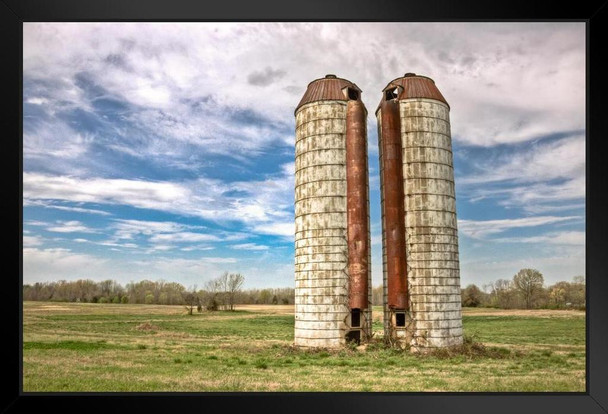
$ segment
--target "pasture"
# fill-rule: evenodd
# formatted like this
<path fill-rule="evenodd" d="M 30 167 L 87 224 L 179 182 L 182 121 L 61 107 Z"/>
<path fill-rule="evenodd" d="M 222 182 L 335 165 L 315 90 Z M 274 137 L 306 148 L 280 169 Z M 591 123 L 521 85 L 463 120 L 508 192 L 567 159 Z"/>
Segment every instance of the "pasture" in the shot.
<path fill-rule="evenodd" d="M 294 318 L 292 305 L 241 305 L 234 311 L 205 312 L 191 316 L 180 306 L 32 302 L 25 302 L 23 316 L 23 388 L 24 392 L 55 391 L 85 392 L 216 391 L 385 391 L 406 392 L 431 391 L 510 391 L 585 391 L 585 313 L 580 311 L 463 309 L 465 336 L 484 345 L 480 351 L 458 354 L 416 355 L 383 347 L 379 338 L 367 346 L 333 351 L 325 350 L 305 351 L 292 348 Z M 374 307 L 374 330 L 380 336 L 382 329 L 380 307 Z"/>

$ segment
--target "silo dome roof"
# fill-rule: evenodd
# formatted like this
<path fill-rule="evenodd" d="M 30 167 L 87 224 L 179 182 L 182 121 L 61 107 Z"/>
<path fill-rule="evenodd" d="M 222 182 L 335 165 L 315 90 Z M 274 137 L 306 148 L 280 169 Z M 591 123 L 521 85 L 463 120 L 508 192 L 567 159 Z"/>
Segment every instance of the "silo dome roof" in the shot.
<path fill-rule="evenodd" d="M 338 100 L 347 101 L 349 100 L 348 96 L 343 93 L 343 89 L 346 87 L 352 88 L 361 93 L 360 88 L 355 84 L 345 79 L 339 78 L 335 75 L 329 74 L 322 78 L 316 79 L 309 83 L 307 89 L 295 110 L 296 111 L 303 105 L 311 102 L 327 100 Z"/>
<path fill-rule="evenodd" d="M 394 79 L 383 89 L 383 93 L 391 88 L 398 86 L 402 87 L 401 91 L 397 97 L 399 100 L 413 98 L 425 98 L 434 99 L 443 102 L 449 106 L 449 104 L 436 86 L 434 81 L 430 78 L 425 76 L 417 75 L 414 73 L 406 73 L 404 76 Z"/>

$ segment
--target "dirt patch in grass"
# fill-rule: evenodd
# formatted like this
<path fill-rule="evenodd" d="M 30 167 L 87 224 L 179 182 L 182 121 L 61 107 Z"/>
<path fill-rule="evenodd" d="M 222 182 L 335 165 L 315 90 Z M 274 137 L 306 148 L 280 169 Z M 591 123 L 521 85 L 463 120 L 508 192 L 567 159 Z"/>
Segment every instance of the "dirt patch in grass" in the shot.
<path fill-rule="evenodd" d="M 428 357 L 433 357 L 441 359 L 446 359 L 458 357 L 463 357 L 467 359 L 478 359 L 482 358 L 497 359 L 504 359 L 523 355 L 523 351 L 517 351 L 513 352 L 507 348 L 497 347 L 488 347 L 481 343 L 470 341 L 465 341 L 462 345 L 451 347 L 435 349 L 425 353 L 418 353 L 417 356 Z"/>
<path fill-rule="evenodd" d="M 148 322 L 145 322 L 138 325 L 137 325 L 135 329 L 141 331 L 158 331 L 159 329 L 159 327 Z"/>
<path fill-rule="evenodd" d="M 242 310 L 254 312 L 290 315 L 294 314 L 294 305 L 271 305 L 251 304 L 246 305 L 236 305 L 235 308 L 237 310 Z"/>

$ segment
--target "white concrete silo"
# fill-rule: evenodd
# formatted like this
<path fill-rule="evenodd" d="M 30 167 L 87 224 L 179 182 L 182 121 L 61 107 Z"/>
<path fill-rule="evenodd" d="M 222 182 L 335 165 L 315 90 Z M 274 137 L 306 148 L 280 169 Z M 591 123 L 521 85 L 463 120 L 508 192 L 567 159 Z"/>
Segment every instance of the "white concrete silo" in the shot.
<path fill-rule="evenodd" d="M 383 267 L 385 338 L 410 345 L 414 351 L 463 344 L 458 243 L 453 161 L 448 103 L 430 78 L 409 73 L 390 82 L 384 90 L 382 100 L 377 112 L 380 155 L 383 241 Z M 386 167 L 395 162 L 390 144 L 394 137 L 400 138 L 402 170 L 391 175 Z M 396 197 L 403 202 L 403 217 L 398 220 L 391 213 Z M 403 191 L 399 194 L 386 186 L 393 182 L 402 181 Z M 406 248 L 393 249 L 402 242 Z M 394 264 L 403 261 L 406 268 Z"/>
<path fill-rule="evenodd" d="M 371 335 L 371 279 L 369 225 L 369 200 L 366 127 L 367 112 L 361 101 L 361 91 L 354 83 L 331 75 L 311 82 L 296 109 L 295 184 L 295 345 L 301 347 L 317 347 L 334 348 L 342 346 L 349 340 L 364 341 Z"/>

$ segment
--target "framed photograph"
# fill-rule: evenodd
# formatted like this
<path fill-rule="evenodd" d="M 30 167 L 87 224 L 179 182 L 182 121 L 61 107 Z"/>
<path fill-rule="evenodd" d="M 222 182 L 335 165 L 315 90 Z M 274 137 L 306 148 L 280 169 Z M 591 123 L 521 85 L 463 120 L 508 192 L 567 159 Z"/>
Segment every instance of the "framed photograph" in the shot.
<path fill-rule="evenodd" d="M 599 259 L 606 227 L 603 205 L 601 136 L 606 123 L 602 116 L 605 81 L 599 40 L 607 13 L 599 2 L 558 11 L 542 3 L 517 2 L 490 10 L 470 2 L 457 11 L 450 5 L 338 5 L 216 4 L 142 2 L 81 4 L 72 2 L 5 1 L 2 5 L 5 46 L 7 140 L 12 144 L 6 166 L 19 173 L 12 182 L 18 214 L 12 236 L 17 238 L 18 294 L 3 304 L 16 329 L 5 375 L 13 386 L 1 398 L 6 412 L 23 412 L 52 404 L 61 409 L 131 409 L 144 404 L 154 411 L 197 408 L 280 407 L 281 411 L 413 409 L 433 413 L 446 407 L 455 412 L 607 412 L 605 296 L 608 292 Z"/>

